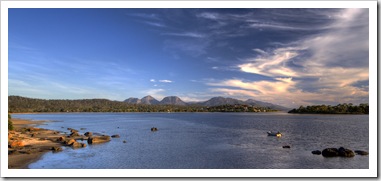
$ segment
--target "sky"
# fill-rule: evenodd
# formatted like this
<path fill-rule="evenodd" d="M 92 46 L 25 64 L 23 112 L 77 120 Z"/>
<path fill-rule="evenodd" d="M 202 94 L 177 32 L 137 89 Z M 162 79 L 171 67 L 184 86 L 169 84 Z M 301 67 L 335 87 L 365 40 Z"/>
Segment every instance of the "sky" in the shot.
<path fill-rule="evenodd" d="M 336 9 L 332 8 L 320 9 L 316 8 L 306 9 L 247 9 L 243 8 L 209 9 L 205 8 L 197 9 L 126 8 L 114 9 L 46 9 L 10 8 L 8 14 L 8 94 L 43 99 L 82 99 L 103 98 L 122 101 L 131 97 L 141 98 L 149 94 L 159 100 L 167 96 L 178 96 L 185 101 L 204 101 L 217 96 L 229 97 L 242 100 L 251 99 L 273 103 L 288 107 L 298 107 L 302 105 L 352 103 L 369 103 L 369 9 Z"/>

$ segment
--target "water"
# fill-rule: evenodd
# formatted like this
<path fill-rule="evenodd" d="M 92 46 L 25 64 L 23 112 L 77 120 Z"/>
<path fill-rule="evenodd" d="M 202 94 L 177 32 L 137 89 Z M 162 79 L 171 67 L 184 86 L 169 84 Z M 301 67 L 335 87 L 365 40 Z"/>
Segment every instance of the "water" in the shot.
<path fill-rule="evenodd" d="M 357 155 L 352 158 L 325 158 L 320 155 L 312 155 L 311 150 L 322 150 L 328 147 L 343 147 L 355 150 L 369 150 L 369 115 L 299 115 L 283 113 L 65 113 L 63 114 L 16 114 L 11 117 L 35 120 L 51 120 L 47 124 L 38 126 L 45 128 L 68 132 L 67 127 L 79 130 L 82 134 L 88 131 L 110 135 L 119 134 L 121 138 L 112 138 L 111 142 L 95 145 L 89 145 L 85 148 L 75 149 L 65 146 L 63 151 L 58 153 L 47 153 L 38 161 L 29 165 L 31 169 L 46 168 L 53 168 L 62 169 L 66 168 L 87 169 L 101 168 L 106 169 L 154 168 L 175 169 L 179 168 L 216 169 L 222 168 L 235 169 L 349 169 L 369 169 L 369 157 Z M 279 138 L 267 136 L 266 131 L 282 131 L 283 136 Z M 150 127 L 158 127 L 158 132 L 151 132 Z M 283 145 L 290 145 L 292 149 L 283 149 Z M 87 128 L 81 131 L 80 128 Z M 124 139 L 128 143 L 123 143 Z"/>

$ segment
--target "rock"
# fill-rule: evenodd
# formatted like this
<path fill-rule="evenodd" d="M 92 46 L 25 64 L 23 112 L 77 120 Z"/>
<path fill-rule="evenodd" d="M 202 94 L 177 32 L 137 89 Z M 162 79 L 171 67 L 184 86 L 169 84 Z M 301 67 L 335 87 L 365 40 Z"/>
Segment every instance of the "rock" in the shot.
<path fill-rule="evenodd" d="M 69 139 L 71 140 L 67 140 L 63 143 L 66 145 L 70 146 L 77 141 L 73 140 L 75 139 Z"/>
<path fill-rule="evenodd" d="M 354 157 L 355 155 L 355 154 L 352 150 L 341 147 L 338 149 L 339 156 L 344 157 Z"/>
<path fill-rule="evenodd" d="M 80 130 L 86 130 L 86 128 L 80 128 Z"/>
<path fill-rule="evenodd" d="M 8 155 L 18 154 L 19 153 L 18 150 L 8 150 Z"/>
<path fill-rule="evenodd" d="M 13 141 L 10 145 L 11 148 L 17 148 L 24 147 L 25 146 L 23 142 L 21 141 Z"/>
<path fill-rule="evenodd" d="M 67 139 L 66 138 L 62 136 L 56 139 L 58 140 L 56 141 L 63 142 Z"/>
<path fill-rule="evenodd" d="M 337 148 L 327 148 L 322 151 L 322 156 L 327 157 L 332 157 L 339 156 L 339 153 Z"/>
<path fill-rule="evenodd" d="M 110 136 L 113 138 L 120 138 L 120 135 L 117 134 L 115 135 Z"/>
<path fill-rule="evenodd" d="M 359 150 L 355 150 L 354 152 L 359 155 L 368 155 L 369 153 L 365 151 Z"/>
<path fill-rule="evenodd" d="M 155 127 L 153 127 L 152 126 L 151 131 L 157 131 L 159 130 Z"/>
<path fill-rule="evenodd" d="M 92 136 L 94 134 L 91 132 L 86 132 L 84 135 L 88 137 Z"/>
<path fill-rule="evenodd" d="M 53 146 L 51 149 L 53 152 L 54 153 L 62 151 L 63 149 L 60 147 Z"/>
<path fill-rule="evenodd" d="M 83 143 L 75 142 L 71 145 L 73 148 L 79 148 L 83 147 L 82 144 Z"/>
<path fill-rule="evenodd" d="M 125 141 L 124 139 L 123 143 L 127 143 L 126 139 Z"/>
<path fill-rule="evenodd" d="M 80 136 L 81 135 L 77 132 L 72 132 L 70 135 L 70 137 Z"/>
<path fill-rule="evenodd" d="M 341 147 L 339 149 L 335 148 L 327 148 L 322 151 L 322 155 L 325 157 L 334 157 L 338 156 L 343 157 L 354 157 L 355 155 L 355 154 L 352 150 Z"/>
<path fill-rule="evenodd" d="M 284 145 L 286 146 L 282 146 L 282 148 L 292 148 L 288 145 Z"/>
<path fill-rule="evenodd" d="M 28 128 L 25 130 L 31 132 L 34 131 L 39 131 L 40 129 L 41 128 L 37 128 L 31 127 L 32 128 Z"/>
<path fill-rule="evenodd" d="M 315 150 L 311 152 L 313 153 L 311 154 L 320 155 L 323 153 L 319 150 Z"/>
<path fill-rule="evenodd" d="M 89 137 L 87 142 L 89 143 L 87 144 L 93 144 L 102 143 L 110 141 L 110 136 L 104 135 L 102 136 Z"/>
<path fill-rule="evenodd" d="M 69 131 L 72 133 L 78 132 L 78 130 L 72 129 Z"/>

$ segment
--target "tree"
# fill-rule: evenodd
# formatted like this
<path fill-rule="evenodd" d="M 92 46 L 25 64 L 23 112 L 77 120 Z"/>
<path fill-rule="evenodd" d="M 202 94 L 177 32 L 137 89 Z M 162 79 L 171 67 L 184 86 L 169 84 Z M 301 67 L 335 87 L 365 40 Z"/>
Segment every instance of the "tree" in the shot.
<path fill-rule="evenodd" d="M 13 124 L 11 120 L 11 116 L 12 115 L 8 114 L 8 130 L 13 130 L 14 128 Z"/>

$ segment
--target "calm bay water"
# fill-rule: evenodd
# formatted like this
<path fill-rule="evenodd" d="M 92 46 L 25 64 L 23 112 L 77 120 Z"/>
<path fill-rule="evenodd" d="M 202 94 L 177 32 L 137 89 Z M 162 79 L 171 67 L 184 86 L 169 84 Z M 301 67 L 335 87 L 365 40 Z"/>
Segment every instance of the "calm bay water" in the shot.
<path fill-rule="evenodd" d="M 65 169 L 63 168 L 90 169 L 96 168 L 109 169 L 152 168 L 176 169 L 180 168 L 215 169 L 220 168 L 249 169 L 350 169 L 369 169 L 369 157 L 357 155 L 352 158 L 325 158 L 320 155 L 312 155 L 311 150 L 322 150 L 328 147 L 343 147 L 355 150 L 369 150 L 369 115 L 299 115 L 283 113 L 64 113 L 62 114 L 16 114 L 11 117 L 35 120 L 51 120 L 48 123 L 39 127 L 67 132 L 68 127 L 79 130 L 82 134 L 88 131 L 110 135 L 119 134 L 121 138 L 112 138 L 111 142 L 95 145 L 89 145 L 85 148 L 75 149 L 65 146 L 63 151 L 58 153 L 47 153 L 38 161 L 29 165 L 31 169 L 46 168 Z M 279 138 L 267 136 L 266 131 L 282 131 L 283 136 Z M 158 127 L 158 132 L 151 132 L 150 127 Z M 292 149 L 283 149 L 283 145 L 290 145 Z M 80 128 L 87 128 L 81 131 Z M 124 139 L 128 143 L 123 143 Z"/>

